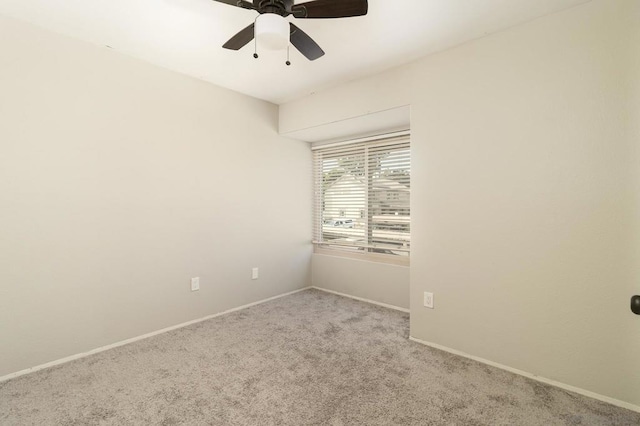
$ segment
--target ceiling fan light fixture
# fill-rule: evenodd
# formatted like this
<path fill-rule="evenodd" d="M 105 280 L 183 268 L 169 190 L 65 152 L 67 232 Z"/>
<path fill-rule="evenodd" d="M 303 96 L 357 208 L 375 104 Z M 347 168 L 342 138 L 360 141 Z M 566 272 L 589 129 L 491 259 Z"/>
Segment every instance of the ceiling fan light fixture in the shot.
<path fill-rule="evenodd" d="M 256 18 L 255 25 L 255 37 L 259 47 L 270 50 L 281 50 L 286 49 L 289 44 L 290 38 L 290 29 L 289 22 L 283 17 L 274 13 L 263 13 Z"/>

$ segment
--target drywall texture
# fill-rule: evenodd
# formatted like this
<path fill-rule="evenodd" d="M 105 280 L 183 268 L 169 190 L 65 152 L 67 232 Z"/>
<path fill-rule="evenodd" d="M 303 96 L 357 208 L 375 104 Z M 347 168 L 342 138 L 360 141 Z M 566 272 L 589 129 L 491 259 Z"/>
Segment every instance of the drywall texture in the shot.
<path fill-rule="evenodd" d="M 636 0 L 596 0 L 361 81 L 357 81 L 281 106 L 280 131 L 286 132 L 411 103 L 412 151 L 412 189 L 411 334 L 419 338 L 538 375 L 640 406 L 640 317 L 630 314 L 629 298 L 640 290 L 638 151 L 638 78 L 640 3 Z M 434 291 L 436 310 L 425 309 L 421 304 L 423 291 Z"/>
<path fill-rule="evenodd" d="M 13 372 L 310 285 L 311 156 L 309 146 L 277 135 L 277 107 L 137 61 L 105 48 L 85 44 L 11 20 L 0 18 L 0 257 L 0 376 Z M 190 292 L 190 277 L 201 277 L 201 291 Z M 251 282 L 251 267 L 260 267 L 260 280 Z"/>
<path fill-rule="evenodd" d="M 349 258 L 317 254 L 313 254 L 312 259 L 312 284 L 317 287 L 399 307 L 409 309 L 409 267 L 381 263 L 377 263 Z"/>

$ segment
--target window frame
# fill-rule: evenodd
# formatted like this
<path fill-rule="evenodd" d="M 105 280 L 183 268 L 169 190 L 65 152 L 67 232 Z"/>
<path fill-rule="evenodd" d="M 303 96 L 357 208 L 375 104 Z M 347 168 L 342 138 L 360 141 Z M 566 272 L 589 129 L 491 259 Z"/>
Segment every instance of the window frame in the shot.
<path fill-rule="evenodd" d="M 410 265 L 410 230 L 411 226 L 410 213 L 411 140 L 409 130 L 370 138 L 333 143 L 321 143 L 312 145 L 313 157 L 313 191 L 314 195 L 313 216 L 313 237 L 314 253 L 335 256 L 345 257 L 384 263 L 403 265 Z M 327 200 L 324 176 L 324 166 L 322 155 L 335 156 L 339 158 L 341 150 L 345 150 L 345 156 L 357 156 L 362 155 L 364 168 L 364 209 L 360 209 L 360 218 L 364 218 L 364 244 L 346 243 L 339 243 L 329 240 L 324 240 L 324 225 L 329 218 L 324 217 Z M 407 218 L 408 235 L 407 242 L 397 249 L 372 241 L 374 218 L 369 209 L 375 200 L 374 177 L 375 171 L 370 171 L 370 165 L 380 151 L 375 151 L 382 147 L 396 145 L 400 151 L 406 149 L 408 153 L 402 164 L 408 172 L 404 179 L 408 184 L 398 183 L 406 187 L 407 199 L 404 204 L 397 203 L 408 214 L 400 216 Z M 405 252 L 406 255 L 375 253 L 373 249 L 385 249 L 397 252 Z M 394 199 L 399 200 L 400 194 L 393 193 L 389 195 Z M 356 203 L 360 198 L 356 197 L 348 202 Z M 357 153 L 362 148 L 362 154 Z M 348 150 L 354 150 L 353 154 Z"/>

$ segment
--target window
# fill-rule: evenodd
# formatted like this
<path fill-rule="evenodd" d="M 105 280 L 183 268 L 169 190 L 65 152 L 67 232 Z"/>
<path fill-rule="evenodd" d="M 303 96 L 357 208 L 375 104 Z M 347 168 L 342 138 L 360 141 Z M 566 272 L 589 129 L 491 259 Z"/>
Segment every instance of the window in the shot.
<path fill-rule="evenodd" d="M 376 254 L 408 259 L 410 248 L 410 142 L 408 134 L 363 142 L 318 146 L 313 148 L 314 174 L 314 244 L 317 249 L 332 249 L 347 253 L 366 255 Z"/>

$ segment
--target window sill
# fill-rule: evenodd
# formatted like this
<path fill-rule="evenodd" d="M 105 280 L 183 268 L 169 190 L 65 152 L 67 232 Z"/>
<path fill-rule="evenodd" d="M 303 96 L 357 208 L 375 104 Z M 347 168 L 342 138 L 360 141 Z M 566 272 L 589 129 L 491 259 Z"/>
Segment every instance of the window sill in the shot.
<path fill-rule="evenodd" d="M 395 256 L 387 254 L 365 253 L 359 253 L 341 248 L 328 246 L 322 246 L 314 245 L 314 253 L 338 257 L 342 257 L 366 261 L 402 266 L 410 266 L 410 256 Z"/>

